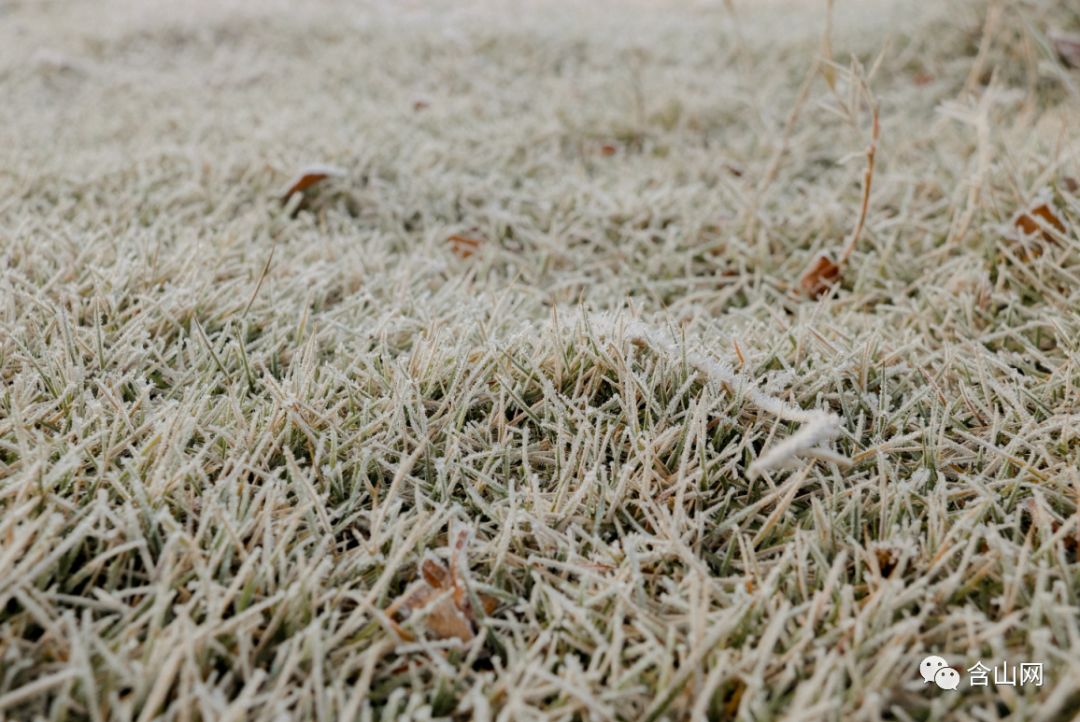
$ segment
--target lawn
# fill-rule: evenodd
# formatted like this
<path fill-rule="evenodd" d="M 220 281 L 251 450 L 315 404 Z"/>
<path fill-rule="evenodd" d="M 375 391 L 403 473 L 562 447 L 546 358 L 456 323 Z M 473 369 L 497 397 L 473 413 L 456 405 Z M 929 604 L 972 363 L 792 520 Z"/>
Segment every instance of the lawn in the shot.
<path fill-rule="evenodd" d="M 678 1 L 278 2 L 0 1 L 0 719 L 23 720 L 899 720 L 1072 720 L 1080 708 L 1080 9 L 1072 0 L 848 0 Z M 973 665 L 1042 664 L 1042 682 L 974 684 Z M 957 690 L 924 681 L 919 663 L 939 655 L 961 676 Z"/>

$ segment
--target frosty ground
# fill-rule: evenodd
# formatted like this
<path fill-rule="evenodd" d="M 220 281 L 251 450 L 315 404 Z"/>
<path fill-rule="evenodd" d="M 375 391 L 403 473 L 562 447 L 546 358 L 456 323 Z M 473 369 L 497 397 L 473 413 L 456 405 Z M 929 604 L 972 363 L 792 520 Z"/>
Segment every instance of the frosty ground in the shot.
<path fill-rule="evenodd" d="M 1080 78 L 1065 40 L 1080 31 L 1075 2 L 896 2 L 810 2 L 500 3 L 6 3 L 0 6 L 0 718 L 24 719 L 612 719 L 1069 719 L 1080 705 L 1080 190 Z M 920 679 L 918 661 L 934 652 L 956 667 L 1043 662 L 1043 685 L 937 688 Z M 283 201 L 289 179 L 313 162 L 342 170 Z M 819 283 L 802 283 L 822 252 L 837 262 L 846 243 L 851 254 Z M 870 173 L 874 110 L 881 124 Z"/>

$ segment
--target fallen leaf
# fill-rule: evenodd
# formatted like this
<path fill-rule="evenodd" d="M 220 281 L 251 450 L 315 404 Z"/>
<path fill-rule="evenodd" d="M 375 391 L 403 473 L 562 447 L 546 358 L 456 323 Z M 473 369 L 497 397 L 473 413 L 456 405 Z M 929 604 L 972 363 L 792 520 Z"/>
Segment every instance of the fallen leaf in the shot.
<path fill-rule="evenodd" d="M 329 177 L 340 177 L 346 174 L 345 170 L 335 166 L 327 165 L 311 165 L 300 170 L 286 185 L 280 194 L 282 202 L 287 202 L 294 193 L 301 193 L 312 186 Z"/>
<path fill-rule="evenodd" d="M 1075 68 L 1080 68 L 1080 35 L 1052 34 L 1048 37 L 1062 62 L 1068 67 Z"/>
<path fill-rule="evenodd" d="M 448 241 L 451 245 L 451 249 L 455 254 L 464 259 L 473 256 L 480 248 L 482 241 L 478 239 L 456 234 L 449 237 Z"/>
<path fill-rule="evenodd" d="M 1066 231 L 1066 227 L 1049 203 L 1043 202 L 1030 210 L 1019 215 L 1014 222 L 1015 227 L 1019 229 L 1024 235 L 1030 235 L 1041 233 L 1042 238 L 1051 243 L 1056 242 L 1054 235 L 1050 230 L 1051 228 L 1062 234 Z"/>
<path fill-rule="evenodd" d="M 455 638 L 467 643 L 475 637 L 476 615 L 466 585 L 462 560 L 470 537 L 468 529 L 460 529 L 454 536 L 454 542 L 450 552 L 450 564 L 446 565 L 430 551 L 426 553 L 419 567 L 420 579 L 415 582 L 396 600 L 386 610 L 389 616 L 403 621 L 415 615 L 422 614 L 422 624 L 435 639 Z M 489 595 L 478 592 L 477 597 L 486 615 L 492 613 L 498 604 L 497 600 Z"/>
<path fill-rule="evenodd" d="M 840 278 L 840 266 L 826 253 L 820 253 L 803 273 L 800 279 L 800 286 L 804 293 L 812 297 L 818 297 L 826 291 Z"/>
<path fill-rule="evenodd" d="M 400 610 L 402 620 L 407 619 L 416 612 L 424 611 L 423 624 L 436 639 L 458 638 L 463 642 L 470 642 L 474 636 L 471 621 L 452 599 L 452 590 L 442 587 L 435 587 L 425 578 L 422 584 L 412 591 L 406 598 Z M 439 564 L 435 559 L 425 559 L 424 565 Z"/>
<path fill-rule="evenodd" d="M 877 547 L 874 552 L 882 576 L 888 578 L 898 565 L 899 561 L 899 553 L 894 549 L 883 547 Z"/>

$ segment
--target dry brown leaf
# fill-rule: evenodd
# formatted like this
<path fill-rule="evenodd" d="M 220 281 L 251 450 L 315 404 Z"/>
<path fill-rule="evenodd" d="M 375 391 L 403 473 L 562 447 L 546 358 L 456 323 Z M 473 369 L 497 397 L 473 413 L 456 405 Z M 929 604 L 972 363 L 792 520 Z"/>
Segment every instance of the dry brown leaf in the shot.
<path fill-rule="evenodd" d="M 287 202 L 294 193 L 301 193 L 312 186 L 329 177 L 340 177 L 345 175 L 345 171 L 335 166 L 321 164 L 308 166 L 300 170 L 286 185 L 280 195 L 282 202 Z"/>
<path fill-rule="evenodd" d="M 391 617 L 403 621 L 416 614 L 423 614 L 422 624 L 435 639 L 457 638 L 463 642 L 470 642 L 475 636 L 476 615 L 463 576 L 461 567 L 464 554 L 470 535 L 467 529 L 457 531 L 451 552 L 449 567 L 431 553 L 426 554 L 419 568 L 421 578 L 387 608 L 387 614 Z M 498 603 L 494 597 L 479 592 L 477 597 L 481 604 L 485 615 L 493 612 Z"/>
<path fill-rule="evenodd" d="M 411 611 L 425 610 L 423 623 L 432 636 L 438 639 L 458 638 L 463 642 L 470 642 L 475 637 L 472 624 L 463 611 L 454 603 L 448 590 L 433 588 L 425 584 L 411 597 L 407 608 Z"/>
<path fill-rule="evenodd" d="M 1040 232 L 1043 239 L 1051 243 L 1056 242 L 1054 235 L 1050 229 L 1054 229 L 1059 233 L 1064 233 L 1067 229 L 1048 202 L 1043 202 L 1026 212 L 1020 214 L 1014 222 L 1015 227 L 1019 229 L 1024 235 L 1033 235 Z"/>
<path fill-rule="evenodd" d="M 884 547 L 880 547 L 873 550 L 877 560 L 879 569 L 883 577 L 888 578 L 896 568 L 899 562 L 899 554 L 895 549 Z"/>
<path fill-rule="evenodd" d="M 803 273 L 800 279 L 800 287 L 805 294 L 815 298 L 821 295 L 826 291 L 840 278 L 840 266 L 826 253 L 820 253 Z"/>
<path fill-rule="evenodd" d="M 457 255 L 462 258 L 468 258 L 474 255 L 480 248 L 482 241 L 478 239 L 456 234 L 451 236 L 447 239 L 451 246 L 451 250 Z"/>
<path fill-rule="evenodd" d="M 1062 62 L 1068 67 L 1075 68 L 1080 68 L 1080 35 L 1052 34 L 1048 37 Z"/>

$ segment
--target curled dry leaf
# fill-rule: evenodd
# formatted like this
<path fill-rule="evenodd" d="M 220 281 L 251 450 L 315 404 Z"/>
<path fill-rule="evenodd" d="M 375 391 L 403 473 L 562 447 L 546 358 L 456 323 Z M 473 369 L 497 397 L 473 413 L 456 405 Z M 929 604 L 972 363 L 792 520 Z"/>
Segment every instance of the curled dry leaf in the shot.
<path fill-rule="evenodd" d="M 456 234 L 448 237 L 448 242 L 451 246 L 451 250 L 457 255 L 462 258 L 468 258 L 474 255 L 479 249 L 482 242 L 478 239 Z"/>
<path fill-rule="evenodd" d="M 421 613 L 423 626 L 436 639 L 456 638 L 463 642 L 470 642 L 475 636 L 476 613 L 464 579 L 467 566 L 463 567 L 464 552 L 470 537 L 468 530 L 462 529 L 455 533 L 448 566 L 430 552 L 426 553 L 419 568 L 421 578 L 415 582 L 385 610 L 390 617 L 402 621 Z M 484 614 L 490 614 L 497 605 L 497 599 L 479 592 L 476 596 L 483 608 Z"/>
<path fill-rule="evenodd" d="M 346 174 L 345 170 L 335 166 L 322 164 L 304 167 L 289 181 L 280 193 L 280 197 L 283 203 L 288 201 L 294 193 L 300 193 L 329 177 L 341 177 Z"/>
<path fill-rule="evenodd" d="M 1042 202 L 1029 210 L 1018 215 L 1013 225 L 1024 235 L 1033 235 L 1041 232 L 1041 237 L 1048 242 L 1055 242 L 1054 232 L 1064 233 L 1066 228 L 1063 222 L 1048 202 Z"/>
<path fill-rule="evenodd" d="M 1012 223 L 1015 232 L 1007 235 L 1006 240 L 1013 246 L 1012 251 L 1018 260 L 1025 263 L 1040 257 L 1046 250 L 1049 245 L 1058 245 L 1058 236 L 1065 233 L 1066 227 L 1051 203 L 1044 194 L 1042 199 L 1036 200 L 1030 208 L 1017 214 Z"/>
<path fill-rule="evenodd" d="M 820 253 L 803 273 L 800 279 L 800 287 L 805 294 L 815 298 L 821 295 L 826 291 L 839 279 L 841 267 L 826 253 Z"/>
<path fill-rule="evenodd" d="M 900 560 L 900 552 L 894 548 L 881 546 L 874 549 L 874 554 L 878 563 L 878 567 L 882 577 L 888 578 L 897 567 Z"/>
<path fill-rule="evenodd" d="M 1053 34 L 1048 37 L 1062 62 L 1068 67 L 1075 68 L 1080 68 L 1080 35 L 1070 34 Z"/>

